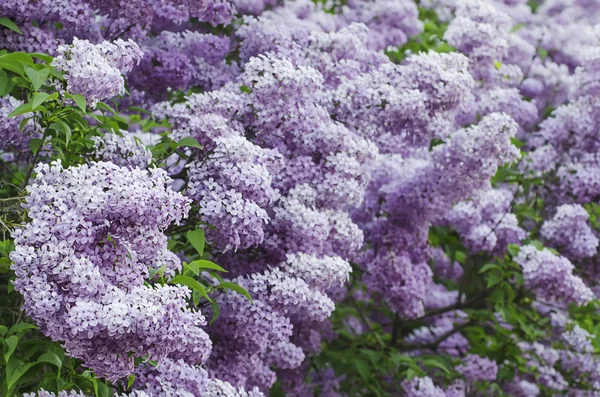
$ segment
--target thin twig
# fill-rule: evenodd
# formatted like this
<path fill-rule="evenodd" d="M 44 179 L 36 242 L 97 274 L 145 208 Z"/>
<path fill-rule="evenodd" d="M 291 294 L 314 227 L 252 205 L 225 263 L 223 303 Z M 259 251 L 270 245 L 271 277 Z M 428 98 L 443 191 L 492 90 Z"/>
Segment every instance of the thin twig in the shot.
<path fill-rule="evenodd" d="M 469 321 L 457 326 L 438 337 L 434 342 L 419 344 L 420 343 L 412 344 L 406 344 L 399 346 L 403 350 L 412 350 L 423 349 L 436 350 L 440 344 L 453 335 L 474 324 L 473 320 Z"/>
<path fill-rule="evenodd" d="M 48 135 L 49 129 L 46 129 L 44 133 L 42 138 L 42 142 L 40 146 L 34 155 L 32 159 L 26 176 L 24 180 L 24 185 L 23 183 L 22 189 L 24 189 L 28 184 L 34 168 L 35 168 L 36 163 L 40 153 L 41 153 L 43 146 Z"/>

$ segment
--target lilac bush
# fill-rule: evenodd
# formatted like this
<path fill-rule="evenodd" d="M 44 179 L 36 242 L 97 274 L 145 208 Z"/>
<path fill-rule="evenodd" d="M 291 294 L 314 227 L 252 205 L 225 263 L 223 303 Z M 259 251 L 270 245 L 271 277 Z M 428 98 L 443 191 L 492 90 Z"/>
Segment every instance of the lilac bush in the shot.
<path fill-rule="evenodd" d="M 266 396 L 593 396 L 600 393 L 598 267 L 600 171 L 598 135 L 600 6 L 586 0 L 361 0 L 321 2 L 305 0 L 163 0 L 141 1 L 91 0 L 0 1 L 0 137 L 1 189 L 0 326 L 0 395 L 37 397 L 116 396 L 148 397 L 171 396 L 257 397 Z"/>

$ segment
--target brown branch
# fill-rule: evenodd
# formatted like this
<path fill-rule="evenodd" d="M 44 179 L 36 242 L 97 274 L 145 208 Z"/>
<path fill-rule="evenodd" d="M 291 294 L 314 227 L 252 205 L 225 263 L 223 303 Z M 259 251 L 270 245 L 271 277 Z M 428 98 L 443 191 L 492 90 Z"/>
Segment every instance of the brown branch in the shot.
<path fill-rule="evenodd" d="M 414 320 L 419 320 L 433 316 L 449 312 L 466 308 L 470 308 L 474 303 L 476 303 L 485 298 L 486 295 L 485 292 L 478 296 L 468 301 L 464 302 L 458 302 L 450 306 L 438 309 L 432 310 L 426 313 L 422 316 Z"/>
<path fill-rule="evenodd" d="M 420 343 L 410 344 L 401 344 L 399 347 L 403 350 L 412 350 L 423 349 L 436 350 L 440 344 L 453 335 L 474 324 L 473 320 L 469 321 L 457 326 L 438 337 L 434 342 L 418 344 Z"/>

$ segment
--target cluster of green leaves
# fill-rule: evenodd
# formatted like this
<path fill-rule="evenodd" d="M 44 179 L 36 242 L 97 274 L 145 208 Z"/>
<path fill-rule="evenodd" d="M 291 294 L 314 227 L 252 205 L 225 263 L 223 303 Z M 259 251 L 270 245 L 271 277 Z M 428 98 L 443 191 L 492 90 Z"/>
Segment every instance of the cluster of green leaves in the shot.
<path fill-rule="evenodd" d="M 525 340 L 533 341 L 547 331 L 531 323 L 527 316 L 540 316 L 530 307 L 531 297 L 523 287 L 523 282 L 519 267 L 512 261 L 510 256 L 486 263 L 493 258 L 482 256 L 468 256 L 455 233 L 446 228 L 433 227 L 430 234 L 432 245 L 442 247 L 452 259 L 460 262 L 464 268 L 464 275 L 460 283 L 445 282 L 452 289 L 458 289 L 463 298 L 460 303 L 442 309 L 429 312 L 423 317 L 415 320 L 400 319 L 378 301 L 359 301 L 352 298 L 353 292 L 362 287 L 357 280 L 351 284 L 349 297 L 336 308 L 333 320 L 338 337 L 323 347 L 323 351 L 313 362 L 316 371 L 332 366 L 336 373 L 346 375 L 341 388 L 351 396 L 375 395 L 380 396 L 392 396 L 397 394 L 397 387 L 403 380 L 418 376 L 435 376 L 448 384 L 461 377 L 456 368 L 462 361 L 437 350 L 440 343 L 457 332 L 461 332 L 471 343 L 471 351 L 501 362 L 521 363 L 523 371 L 525 363 L 512 335 L 520 333 Z M 434 315 L 452 311 L 461 310 L 468 316 L 457 323 L 453 330 L 440 336 L 435 342 L 424 345 L 407 343 L 402 340 L 416 328 L 428 326 L 427 320 Z M 351 316 L 360 323 L 365 332 L 357 334 L 347 322 Z M 476 386 L 482 390 L 499 390 L 497 386 L 484 382 Z M 414 357 L 410 354 L 417 350 L 430 352 Z M 513 376 L 508 367 L 504 367 L 505 377 Z M 506 329 L 505 324 L 511 324 L 512 330 Z M 502 319 L 496 317 L 495 312 L 501 313 Z M 373 317 L 384 321 L 372 321 Z"/>
<path fill-rule="evenodd" d="M 205 251 L 205 242 L 204 231 L 201 227 L 193 230 L 188 231 L 185 235 L 188 244 L 187 247 L 191 247 L 191 252 L 186 253 L 186 257 L 193 259 L 188 263 L 184 262 L 182 272 L 167 281 L 162 279 L 163 282 L 187 286 L 192 292 L 192 297 L 193 305 L 197 307 L 202 305 L 203 302 L 207 302 L 211 305 L 213 314 L 210 325 L 218 318 L 220 312 L 218 304 L 211 296 L 222 291 L 231 290 L 244 296 L 252 303 L 252 298 L 248 292 L 242 287 L 235 283 L 226 280 L 218 273 L 228 273 L 226 270 L 211 260 L 211 255 Z M 174 235 L 170 241 L 169 249 L 174 249 L 180 242 L 177 241 L 178 235 Z M 161 276 L 165 269 L 161 268 L 151 272 L 151 279 L 157 274 Z M 216 285 L 208 284 L 206 277 L 202 273 L 217 281 Z M 187 248 L 184 243 L 181 248 Z"/>
<path fill-rule="evenodd" d="M 410 38 L 407 43 L 400 47 L 386 50 L 387 55 L 394 63 L 400 63 L 410 55 L 424 52 L 433 51 L 441 53 L 453 52 L 456 50 L 442 39 L 448 24 L 440 21 L 434 10 L 419 7 L 419 19 L 423 21 L 424 29 L 421 33 Z"/>

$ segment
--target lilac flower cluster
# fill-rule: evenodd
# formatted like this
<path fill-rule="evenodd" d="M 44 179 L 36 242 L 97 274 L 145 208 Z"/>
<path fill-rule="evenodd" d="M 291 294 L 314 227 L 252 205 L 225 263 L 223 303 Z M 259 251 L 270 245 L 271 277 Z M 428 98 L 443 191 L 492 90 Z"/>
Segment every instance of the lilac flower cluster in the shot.
<path fill-rule="evenodd" d="M 446 397 L 444 390 L 434 384 L 431 378 L 427 377 L 421 378 L 414 378 L 409 381 L 403 381 L 402 388 L 406 396 L 411 397 Z"/>
<path fill-rule="evenodd" d="M 484 251 L 501 253 L 505 251 L 508 244 L 517 244 L 527 237 L 527 233 L 518 224 L 517 218 L 511 211 L 511 203 L 514 198 L 514 193 L 506 188 L 487 190 L 478 198 L 472 201 L 458 203 L 447 215 L 448 222 L 454 229 L 458 231 L 466 246 L 473 252 L 479 252 Z"/>
<path fill-rule="evenodd" d="M 380 166 L 381 171 L 376 171 L 368 191 L 370 195 L 365 202 L 364 208 L 370 215 L 366 226 L 378 255 L 368 254 L 362 258 L 365 265 L 366 275 L 365 282 L 370 289 L 379 293 L 392 303 L 392 307 L 404 316 L 417 317 L 424 313 L 423 298 L 432 275 L 427 262 L 429 258 L 426 232 L 430 222 L 439 221 L 451 208 L 453 204 L 484 189 L 488 178 L 492 176 L 503 161 L 515 160 L 519 155 L 508 139 L 516 133 L 516 126 L 510 117 L 500 114 L 492 114 L 483 119 L 479 125 L 456 131 L 446 143 L 437 146 L 430 152 L 422 154 L 418 157 L 403 160 L 397 155 L 385 157 Z"/>
<path fill-rule="evenodd" d="M 144 101 L 151 102 L 158 100 L 164 100 L 169 90 L 185 90 L 193 86 L 198 86 L 208 90 L 213 90 L 219 88 L 239 74 L 239 68 L 236 62 L 228 63 L 224 60 L 230 51 L 232 44 L 230 38 L 209 34 L 203 34 L 193 31 L 187 30 L 179 33 L 164 31 L 157 37 L 144 40 L 142 47 L 144 54 L 142 61 L 134 70 L 129 80 L 134 89 L 144 93 Z"/>
<path fill-rule="evenodd" d="M 557 208 L 556 213 L 553 218 L 545 221 L 540 231 L 541 236 L 545 239 L 550 246 L 560 249 L 561 253 L 567 257 L 575 260 L 592 257 L 596 254 L 598 243 L 598 239 L 588 224 L 589 215 L 585 209 L 580 205 L 576 204 L 563 204 Z"/>
<path fill-rule="evenodd" d="M 148 167 L 152 159 L 152 154 L 134 134 L 127 131 L 120 131 L 119 134 L 107 133 L 100 137 L 93 137 L 94 145 L 94 154 L 99 161 L 108 162 L 124 167 L 128 166 L 133 168 L 137 167 L 143 169 Z"/>
<path fill-rule="evenodd" d="M 210 375 L 237 385 L 267 389 L 277 380 L 272 368 L 290 371 L 301 367 L 307 353 L 319 349 L 320 332 L 335 305 L 326 292 L 330 286 L 344 283 L 351 269 L 345 259 L 362 246 L 362 233 L 351 220 L 346 207 L 361 202 L 368 180 L 368 170 L 377 153 L 375 146 L 332 119 L 322 99 L 330 87 L 317 67 L 335 69 L 333 59 L 327 64 L 312 62 L 317 53 L 316 48 L 303 52 L 293 47 L 276 47 L 277 51 L 250 58 L 237 79 L 216 91 L 191 96 L 185 105 L 159 106 L 169 118 L 177 139 L 192 135 L 207 149 L 188 165 L 188 194 L 198 202 L 202 219 L 216 226 L 216 230 L 207 231 L 207 237 L 220 252 L 219 260 L 239 276 L 233 280 L 247 289 L 255 297 L 253 306 L 237 294 L 230 293 L 217 297 L 221 313 L 209 333 L 219 340 L 208 364 Z M 309 39 L 333 42 L 353 38 L 353 30 Z M 367 52 L 364 42 L 357 42 Z M 258 248 L 243 252 L 250 247 Z"/>
<path fill-rule="evenodd" d="M 49 392 L 42 389 L 37 392 L 33 393 L 26 393 L 25 392 L 24 397 L 87 397 L 86 395 L 80 392 L 79 393 L 74 391 L 69 392 L 65 391 L 62 391 L 57 394 L 50 392 Z"/>
<path fill-rule="evenodd" d="M 136 393 L 144 393 L 149 396 L 174 395 L 174 396 L 191 397 L 201 395 L 206 391 L 209 380 L 205 371 L 201 368 L 188 365 L 183 359 L 175 360 L 168 358 L 161 361 L 157 368 L 147 364 L 142 365 L 136 369 L 134 389 Z"/>
<path fill-rule="evenodd" d="M 492 381 L 496 380 L 498 369 L 496 362 L 492 361 L 487 358 L 476 355 L 470 354 L 465 357 L 465 358 L 462 364 L 457 367 L 457 370 L 464 376 L 466 381 L 470 383 L 483 380 Z"/>
<path fill-rule="evenodd" d="M 9 117 L 10 113 L 23 104 L 23 102 L 11 96 L 0 98 L 0 150 L 7 152 L 13 152 L 18 153 L 27 150 L 27 144 L 30 138 L 40 135 L 39 130 L 34 121 L 30 119 L 21 130 L 20 125 L 25 119 L 29 115 L 25 114 L 14 117 Z"/>
<path fill-rule="evenodd" d="M 201 204 L 200 212 L 202 219 L 216 226 L 215 235 L 212 239 L 213 231 L 209 232 L 209 236 L 215 244 L 226 249 L 246 248 L 261 243 L 264 239 L 264 226 L 270 221 L 265 208 L 276 198 L 276 192 L 272 187 L 272 177 L 267 168 L 272 159 L 269 152 L 253 144 L 240 135 L 215 140 L 216 147 L 205 161 L 199 161 L 190 165 L 188 173 L 190 177 L 187 193 Z"/>
<path fill-rule="evenodd" d="M 560 358 L 559 352 L 555 349 L 539 343 L 520 342 L 519 346 L 527 359 L 528 365 L 536 367 L 538 373 L 536 383 L 544 386 L 554 392 L 560 392 L 566 389 L 568 385 L 562 374 L 554 367 Z"/>
<path fill-rule="evenodd" d="M 534 102 L 525 101 L 516 87 L 523 79 L 524 73 L 535 53 L 535 47 L 512 31 L 515 22 L 506 13 L 498 11 L 492 1 L 462 0 L 456 4 L 456 16 L 448 25 L 444 38 L 459 51 L 469 57 L 469 71 L 478 82 L 475 92 L 477 99 L 461 118 L 463 122 L 472 122 L 478 116 L 483 116 L 492 112 L 504 112 L 513 117 L 518 124 L 521 132 L 530 129 L 538 119 L 538 111 Z"/>
<path fill-rule="evenodd" d="M 340 17 L 345 22 L 357 22 L 365 24 L 369 29 L 369 37 L 367 43 L 368 47 L 373 49 L 380 50 L 387 48 L 389 46 L 401 46 L 407 42 L 408 38 L 421 32 L 423 28 L 423 24 L 418 18 L 418 10 L 414 2 L 405 0 L 400 1 L 378 0 L 370 2 L 357 0 L 353 0 L 346 3 Z"/>
<path fill-rule="evenodd" d="M 99 375 L 115 380 L 133 372 L 133 352 L 138 356 L 148 356 L 159 359 L 176 352 L 198 351 L 197 362 L 205 361 L 211 346 L 209 338 L 199 327 L 206 323 L 201 313 L 185 309 L 191 292 L 187 288 L 170 286 L 152 287 L 143 285 L 150 267 L 166 267 L 168 274 L 181 267 L 178 257 L 167 250 L 167 237 L 161 232 L 172 222 L 178 223 L 189 211 L 189 200 L 165 187 L 168 180 L 165 172 L 158 169 L 146 170 L 122 168 L 111 163 L 102 162 L 63 169 L 60 162 L 38 165 L 36 179 L 29 185 L 26 207 L 30 221 L 14 232 L 16 249 L 11 255 L 12 267 L 16 274 L 15 287 L 24 297 L 24 309 L 37 323 L 42 331 L 53 340 L 62 341 L 70 354 L 81 359 Z"/>
<path fill-rule="evenodd" d="M 107 42 L 95 45 L 86 40 L 81 40 L 74 38 L 72 45 L 60 45 L 57 50 L 58 54 L 51 64 L 58 70 L 64 73 L 67 84 L 66 89 L 70 94 L 82 94 L 90 106 L 94 107 L 98 101 L 124 94 L 125 90 L 124 81 L 122 74 L 128 73 L 143 55 L 136 43 L 131 40 L 125 41 L 119 39 L 113 43 Z"/>
<path fill-rule="evenodd" d="M 526 245 L 521 248 L 519 253 L 515 260 L 523 269 L 523 275 L 526 285 L 530 288 L 535 291 L 539 299 L 551 303 L 563 304 L 574 302 L 581 304 L 585 304 L 594 298 L 594 293 L 584 283 L 581 278 L 573 274 L 574 265 L 566 258 L 555 254 L 545 248 L 539 251 L 534 245 Z"/>
<path fill-rule="evenodd" d="M 25 0 L 17 1 L 9 0 L 0 4 L 0 14 L 10 17 L 28 30 L 36 27 L 52 41 L 64 37 L 70 40 L 73 36 L 80 37 L 96 42 L 115 39 L 124 35 L 146 35 L 148 28 L 163 27 L 186 23 L 192 18 L 215 25 L 230 23 L 235 15 L 235 9 L 232 3 L 225 0 L 162 0 L 140 1 L 105 0 L 63 0 L 59 1 L 49 0 Z M 43 40 L 36 44 L 36 51 L 43 51 Z M 7 33 L 2 28 L 2 34 Z M 35 26 L 31 21 L 36 21 Z"/>
<path fill-rule="evenodd" d="M 30 24 L 27 24 L 20 27 L 21 34 L 8 29 L 0 29 L 0 42 L 4 48 L 13 51 L 38 52 L 46 53 L 56 55 L 58 46 L 65 43 L 61 38 L 55 37 L 48 29 Z"/>

